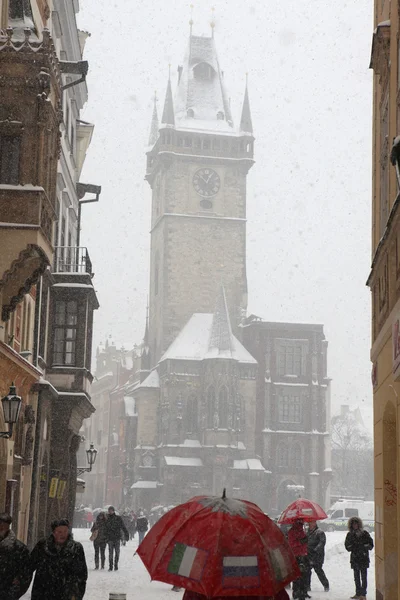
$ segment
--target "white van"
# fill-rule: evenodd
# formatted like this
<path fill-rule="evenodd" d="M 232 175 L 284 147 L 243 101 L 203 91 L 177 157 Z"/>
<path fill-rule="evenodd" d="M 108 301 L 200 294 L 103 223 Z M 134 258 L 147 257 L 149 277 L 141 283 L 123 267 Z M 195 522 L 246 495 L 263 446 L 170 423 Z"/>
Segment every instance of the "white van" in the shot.
<path fill-rule="evenodd" d="M 340 499 L 332 505 L 327 512 L 328 518 L 319 523 L 320 528 L 326 531 L 346 530 L 349 518 L 356 516 L 361 518 L 363 522 L 365 531 L 374 531 L 374 501 L 370 501 L 346 499 Z"/>

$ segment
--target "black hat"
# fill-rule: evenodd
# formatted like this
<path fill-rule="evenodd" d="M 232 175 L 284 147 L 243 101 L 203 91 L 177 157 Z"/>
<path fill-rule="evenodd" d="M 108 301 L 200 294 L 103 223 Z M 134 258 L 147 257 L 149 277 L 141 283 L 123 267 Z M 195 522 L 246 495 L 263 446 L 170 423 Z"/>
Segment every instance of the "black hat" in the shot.
<path fill-rule="evenodd" d="M 0 513 L 0 523 L 4 523 L 11 524 L 12 522 L 12 518 L 9 513 Z"/>
<path fill-rule="evenodd" d="M 58 527 L 63 526 L 70 527 L 70 523 L 68 519 L 64 518 L 63 519 L 59 519 L 52 521 L 51 526 L 51 530 L 53 531 Z"/>

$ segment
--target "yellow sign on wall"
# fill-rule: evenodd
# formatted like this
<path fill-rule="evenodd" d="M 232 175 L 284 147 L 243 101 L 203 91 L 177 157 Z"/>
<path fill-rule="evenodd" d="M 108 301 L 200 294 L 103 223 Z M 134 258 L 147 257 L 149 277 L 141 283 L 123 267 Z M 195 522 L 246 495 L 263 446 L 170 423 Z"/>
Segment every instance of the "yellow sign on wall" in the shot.
<path fill-rule="evenodd" d="M 53 477 L 50 482 L 49 497 L 50 498 L 55 498 L 57 493 L 57 490 L 59 479 L 55 477 Z"/>
<path fill-rule="evenodd" d="M 62 499 L 63 497 L 66 486 L 66 480 L 60 480 L 58 484 L 57 491 L 57 499 Z"/>

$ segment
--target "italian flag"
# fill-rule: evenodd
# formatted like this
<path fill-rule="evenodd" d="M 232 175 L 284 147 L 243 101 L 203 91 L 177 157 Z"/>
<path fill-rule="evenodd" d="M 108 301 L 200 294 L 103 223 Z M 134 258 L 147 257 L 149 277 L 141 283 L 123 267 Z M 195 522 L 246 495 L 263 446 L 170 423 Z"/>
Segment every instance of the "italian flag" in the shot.
<path fill-rule="evenodd" d="M 182 543 L 176 543 L 173 550 L 167 569 L 169 573 L 174 574 L 197 581 L 200 581 L 204 567 L 208 557 L 208 552 L 194 547 L 188 546 Z"/>
<path fill-rule="evenodd" d="M 282 581 L 287 577 L 289 572 L 287 556 L 286 558 L 279 547 L 273 550 L 269 550 L 269 554 L 273 569 L 276 577 L 278 581 Z"/>

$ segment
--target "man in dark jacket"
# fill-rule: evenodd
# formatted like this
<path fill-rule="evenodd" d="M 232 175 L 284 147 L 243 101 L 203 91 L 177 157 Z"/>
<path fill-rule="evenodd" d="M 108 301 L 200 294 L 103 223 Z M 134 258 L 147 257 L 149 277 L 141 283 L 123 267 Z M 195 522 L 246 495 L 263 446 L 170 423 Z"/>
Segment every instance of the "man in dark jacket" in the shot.
<path fill-rule="evenodd" d="M 61 519 L 51 523 L 52 534 L 47 538 L 40 540 L 33 549 L 31 555 L 31 567 L 36 572 L 33 585 L 31 599 L 36 600 L 80 600 L 84 597 L 88 575 L 84 551 L 80 543 L 73 540 L 69 527 L 69 520 Z"/>
<path fill-rule="evenodd" d="M 324 572 L 323 567 L 325 555 L 326 535 L 318 526 L 316 521 L 309 522 L 309 527 L 307 535 L 307 541 L 309 565 L 309 569 L 307 573 L 307 587 L 309 591 L 311 588 L 311 582 L 312 568 L 317 575 L 319 580 L 323 586 L 325 592 L 329 592 L 329 582 Z"/>
<path fill-rule="evenodd" d="M 105 525 L 104 532 L 109 550 L 109 571 L 118 570 L 118 565 L 120 553 L 120 543 L 122 533 L 125 537 L 125 541 L 129 541 L 129 533 L 120 515 L 116 515 L 114 507 L 110 506 L 108 509 L 108 516 Z M 114 550 L 115 552 L 115 560 L 114 557 Z"/>
<path fill-rule="evenodd" d="M 354 577 L 356 592 L 352 598 L 360 600 L 366 600 L 367 586 L 367 570 L 370 563 L 369 552 L 374 546 L 373 541 L 369 533 L 363 529 L 363 521 L 358 517 L 351 517 L 348 522 L 348 532 L 345 541 L 345 549 L 350 552 L 350 563 L 354 573 Z"/>
<path fill-rule="evenodd" d="M 16 600 L 22 597 L 29 587 L 32 577 L 32 572 L 30 567 L 29 552 L 26 546 L 21 541 L 17 540 L 16 535 L 11 529 L 12 517 L 7 513 L 0 513 L 0 600 Z"/>

